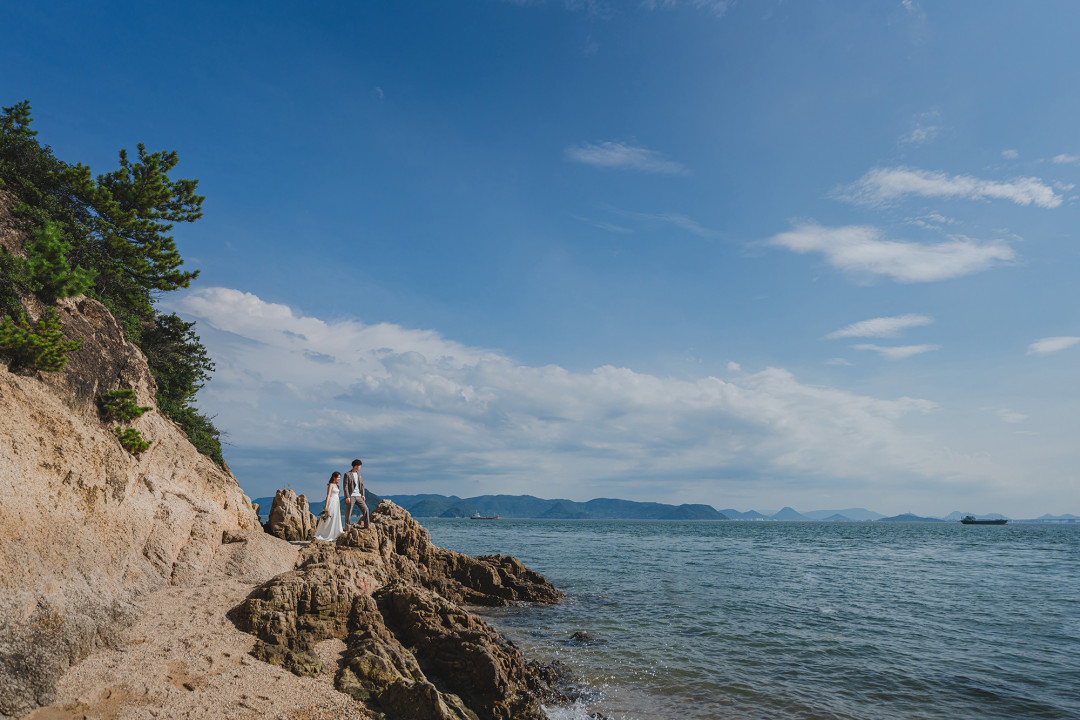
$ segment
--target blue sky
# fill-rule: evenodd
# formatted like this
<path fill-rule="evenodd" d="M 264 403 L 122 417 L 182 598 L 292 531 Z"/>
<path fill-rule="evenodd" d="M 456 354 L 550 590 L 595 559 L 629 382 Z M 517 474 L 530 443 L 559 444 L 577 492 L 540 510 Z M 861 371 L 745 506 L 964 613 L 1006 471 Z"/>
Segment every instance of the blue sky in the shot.
<path fill-rule="evenodd" d="M 248 494 L 259 497 L 285 485 L 318 494 L 326 476 L 359 455 L 375 493 L 524 494 L 580 500 L 611 497 L 747 509 L 867 507 L 885 513 L 1001 512 L 1016 517 L 1080 511 L 1078 425 L 1080 158 L 1079 10 L 1068 2 L 812 2 L 440 0 L 436 2 L 294 3 L 4 3 L 2 103 L 30 99 L 40 136 L 61 157 L 106 172 L 122 146 L 177 149 L 180 176 L 199 178 L 206 217 L 175 235 L 189 266 L 202 272 L 190 290 L 162 298 L 161 306 L 194 320 L 219 369 L 199 400 L 227 434 L 226 456 Z"/>

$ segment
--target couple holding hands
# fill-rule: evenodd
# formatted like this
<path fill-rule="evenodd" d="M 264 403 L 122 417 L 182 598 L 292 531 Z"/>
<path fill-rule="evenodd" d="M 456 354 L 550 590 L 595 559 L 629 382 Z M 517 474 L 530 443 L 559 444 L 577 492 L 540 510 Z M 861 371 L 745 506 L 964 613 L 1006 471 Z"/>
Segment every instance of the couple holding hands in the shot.
<path fill-rule="evenodd" d="M 339 481 L 342 473 L 334 471 L 328 483 L 326 498 L 315 533 L 315 539 L 329 541 L 333 541 L 344 532 L 341 515 Z M 344 474 L 344 489 L 347 511 L 344 527 L 348 528 L 350 524 L 354 505 L 360 509 L 364 529 L 370 528 L 370 515 L 366 502 L 361 467 L 362 461 L 356 458 L 352 463 L 352 469 Z"/>

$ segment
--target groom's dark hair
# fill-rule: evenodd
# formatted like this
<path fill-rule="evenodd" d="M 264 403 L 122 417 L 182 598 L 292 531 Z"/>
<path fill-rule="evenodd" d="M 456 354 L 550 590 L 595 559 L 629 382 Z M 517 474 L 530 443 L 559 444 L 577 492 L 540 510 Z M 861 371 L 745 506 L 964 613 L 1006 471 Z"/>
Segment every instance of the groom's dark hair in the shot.
<path fill-rule="evenodd" d="M 359 459 L 354 459 L 352 462 L 352 467 L 361 466 L 362 464 L 361 460 Z"/>

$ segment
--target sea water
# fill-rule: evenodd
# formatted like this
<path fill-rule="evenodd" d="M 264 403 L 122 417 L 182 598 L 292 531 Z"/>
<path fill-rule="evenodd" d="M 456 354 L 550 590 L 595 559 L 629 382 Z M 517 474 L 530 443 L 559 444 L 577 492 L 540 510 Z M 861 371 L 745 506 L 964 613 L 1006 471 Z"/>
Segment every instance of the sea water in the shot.
<path fill-rule="evenodd" d="M 557 606 L 528 606 L 485 611 L 484 615 L 531 658 L 566 662 L 583 684 L 584 695 L 576 708 L 547 710 L 553 719 L 585 717 L 593 711 L 618 720 L 761 718 L 780 719 L 1080 719 L 1080 526 L 1049 525 L 965 526 L 958 523 L 860 523 L 477 520 L 421 519 L 435 544 L 470 554 L 512 554 L 553 582 L 567 597 Z M 588 633 L 590 642 L 571 640 L 575 632 Z"/>

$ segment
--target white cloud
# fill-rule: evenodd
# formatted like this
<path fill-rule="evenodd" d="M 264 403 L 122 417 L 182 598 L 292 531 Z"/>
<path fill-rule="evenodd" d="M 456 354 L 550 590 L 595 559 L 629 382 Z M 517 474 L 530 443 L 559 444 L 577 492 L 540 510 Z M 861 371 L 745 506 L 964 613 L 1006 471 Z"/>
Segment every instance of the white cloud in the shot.
<path fill-rule="evenodd" d="M 938 281 L 963 276 L 984 270 L 998 263 L 1010 261 L 1015 257 L 1012 249 L 1004 242 L 980 242 L 969 238 L 955 237 L 946 242 L 927 244 L 884 239 L 876 228 L 868 226 L 849 226 L 830 228 L 811 223 L 798 226 L 791 231 L 779 234 L 767 240 L 768 244 L 785 248 L 801 254 L 816 252 L 824 255 L 831 266 L 846 272 L 886 276 L 903 283 Z"/>
<path fill-rule="evenodd" d="M 734 4 L 734 0 L 642 0 L 640 4 L 643 8 L 650 10 L 659 9 L 673 9 L 682 6 L 687 6 L 708 11 L 717 17 L 723 17 Z"/>
<path fill-rule="evenodd" d="M 911 130 L 900 138 L 900 144 L 905 145 L 922 145 L 933 141 L 938 136 L 939 128 L 936 123 L 939 117 L 939 113 L 935 110 L 933 110 L 916 116 L 913 121 Z"/>
<path fill-rule="evenodd" d="M 842 366 L 851 366 L 854 364 L 844 358 L 838 357 L 836 358 L 832 358 L 826 361 L 825 360 L 825 364 L 831 365 Z"/>
<path fill-rule="evenodd" d="M 1013 424 L 1020 423 L 1027 419 L 1028 416 L 1018 412 L 1016 412 L 1006 408 L 997 409 L 997 415 L 1002 422 Z"/>
<path fill-rule="evenodd" d="M 825 337 L 832 339 L 850 337 L 897 337 L 900 331 L 908 328 L 928 325 L 933 323 L 933 319 L 927 316 L 914 314 L 908 314 L 900 316 L 884 317 L 875 318 L 853 323 L 831 333 Z"/>
<path fill-rule="evenodd" d="M 1060 154 L 1052 158 L 1052 162 L 1056 164 L 1074 164 L 1080 161 L 1080 156 L 1065 154 Z"/>
<path fill-rule="evenodd" d="M 210 287 L 168 299 L 167 307 L 199 321 L 200 332 L 219 368 L 199 402 L 229 434 L 230 443 L 253 455 L 295 450 L 339 458 L 359 452 L 395 482 L 470 482 L 478 491 L 527 492 L 543 481 L 546 495 L 557 497 L 587 482 L 609 479 L 658 482 L 676 478 L 691 482 L 728 475 L 880 479 L 887 482 L 972 472 L 933 442 L 903 432 L 898 424 L 909 416 L 934 410 L 933 402 L 909 398 L 883 400 L 834 388 L 804 384 L 782 368 L 738 373 L 732 382 L 713 377 L 675 379 L 605 365 L 588 372 L 572 372 L 557 366 L 530 367 L 497 352 L 461 345 L 430 331 L 409 330 L 396 325 L 320 320 L 236 290 Z"/>
<path fill-rule="evenodd" d="M 884 346 L 880 346 L 875 344 L 858 344 L 853 346 L 853 349 L 874 351 L 878 353 L 883 357 L 887 359 L 894 360 L 905 359 L 920 354 L 940 349 L 938 345 Z"/>
<path fill-rule="evenodd" d="M 628 228 L 604 221 L 596 220 L 580 216 L 573 215 L 574 218 L 597 228 L 610 232 L 626 234 L 634 232 L 632 229 Z"/>
<path fill-rule="evenodd" d="M 575 146 L 567 147 L 564 151 L 565 157 L 570 161 L 597 167 L 674 175 L 687 175 L 691 172 L 686 166 L 667 158 L 661 153 L 641 147 L 630 145 L 616 141 L 608 141 L 599 143 L 585 143 Z"/>
<path fill-rule="evenodd" d="M 885 204 L 909 195 L 969 199 L 1005 199 L 1023 206 L 1034 205 L 1046 208 L 1054 208 L 1061 205 L 1063 199 L 1040 179 L 1032 177 L 1016 178 L 1006 182 L 979 179 L 962 175 L 950 176 L 944 173 L 905 167 L 873 169 L 852 185 L 839 188 L 833 193 L 835 197 L 856 203 L 871 205 Z"/>
<path fill-rule="evenodd" d="M 714 237 L 717 232 L 703 226 L 688 216 L 678 213 L 644 213 L 624 211 L 617 211 L 626 216 L 651 223 L 658 222 L 672 225 L 700 237 Z"/>
<path fill-rule="evenodd" d="M 1032 355 L 1038 355 L 1054 353 L 1068 348 L 1080 343 L 1080 337 L 1070 336 L 1059 336 L 1040 339 L 1029 345 L 1027 354 Z"/>
<path fill-rule="evenodd" d="M 1019 155 L 1018 151 L 1014 149 L 1006 149 L 1001 152 L 1001 156 L 1006 159 L 1018 159 Z"/>

